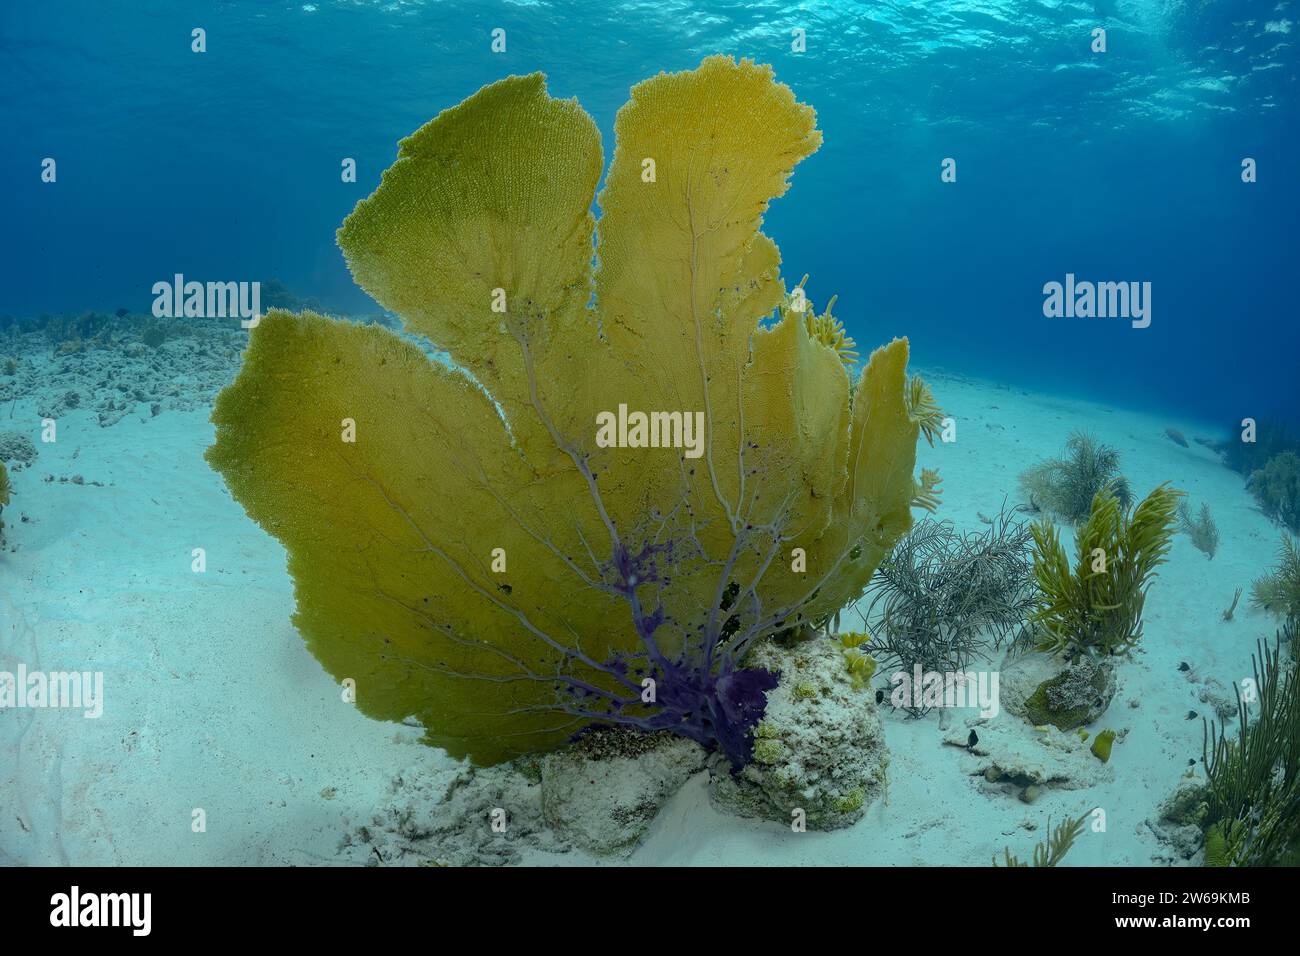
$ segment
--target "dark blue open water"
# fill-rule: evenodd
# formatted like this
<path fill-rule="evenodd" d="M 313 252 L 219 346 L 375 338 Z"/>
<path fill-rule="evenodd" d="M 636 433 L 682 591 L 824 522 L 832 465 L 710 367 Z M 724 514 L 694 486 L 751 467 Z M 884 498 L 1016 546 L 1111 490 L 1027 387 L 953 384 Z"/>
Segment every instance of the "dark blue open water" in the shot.
<path fill-rule="evenodd" d="M 816 3 L 794 13 L 777 4 L 717 3 L 237 2 L 89 0 L 5 5 L 0 15 L 0 122 L 5 142 L 0 159 L 6 246 L 0 314 L 147 307 L 152 282 L 169 275 L 276 278 L 340 311 L 369 309 L 333 245 L 333 230 L 394 157 L 395 140 L 491 80 L 510 73 L 545 70 L 554 94 L 578 97 L 611 142 L 613 117 L 631 84 L 660 70 L 688 69 L 709 53 L 726 52 L 767 61 L 818 114 L 826 145 L 796 171 L 794 188 L 772 209 L 767 226 L 783 249 L 787 277 L 808 273 L 816 300 L 838 292 L 840 315 L 864 344 L 908 333 L 921 361 L 1019 384 L 1224 420 L 1296 408 L 1295 365 L 1300 349 L 1293 284 L 1300 203 L 1294 2 L 1042 2 Z M 1123 321 L 1044 319 L 1041 286 L 1069 272 L 1081 279 L 1152 282 L 1152 325 L 1136 331 Z M 57 189 L 40 182 L 40 160 L 58 159 Z M 342 156 L 358 159 L 358 183 L 339 182 Z M 208 52 L 191 53 L 190 30 L 207 29 Z M 490 30 L 507 30 L 507 53 L 490 52 Z M 940 162 L 957 160 L 957 183 L 940 182 Z M 1240 181 L 1244 157 L 1258 161 L 1258 182 Z M 1107 52 L 1090 51 L 1095 26 L 1107 30 Z M 807 30 L 806 53 L 790 50 L 795 27 Z"/>

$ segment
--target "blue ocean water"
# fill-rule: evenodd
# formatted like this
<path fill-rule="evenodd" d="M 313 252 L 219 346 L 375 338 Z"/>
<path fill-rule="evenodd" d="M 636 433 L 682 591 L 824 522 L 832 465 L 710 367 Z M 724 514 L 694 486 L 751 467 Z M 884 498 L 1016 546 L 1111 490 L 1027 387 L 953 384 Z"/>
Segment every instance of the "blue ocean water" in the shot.
<path fill-rule="evenodd" d="M 177 272 L 204 277 L 277 279 L 339 311 L 374 309 L 348 277 L 333 231 L 395 156 L 395 141 L 486 83 L 512 73 L 545 71 L 553 95 L 576 96 L 598 122 L 610 153 L 614 115 L 634 82 L 720 52 L 766 61 L 817 112 L 825 146 L 796 171 L 793 189 L 771 209 L 766 229 L 781 245 L 788 283 L 807 272 L 816 302 L 838 293 L 840 317 L 864 346 L 909 334 L 920 362 L 1020 385 L 1224 422 L 1296 409 L 1295 228 L 1299 220 L 1296 7 L 1292 0 L 1216 3 L 1170 0 L 834 3 L 540 2 L 75 0 L 5 6 L 0 16 L 1 177 L 7 239 L 0 313 L 20 315 L 121 307 L 146 311 L 153 282 Z M 1044 318 L 1042 286 L 1069 273 L 1082 280 L 1151 282 L 1152 323 L 1140 330 L 1121 320 Z M 341 156 L 358 160 L 357 183 L 340 182 Z M 40 181 L 45 156 L 58 160 L 57 187 Z M 207 52 L 190 51 L 194 27 L 207 30 Z M 1243 184 L 1241 162 L 1256 160 L 1258 181 Z M 506 53 L 490 50 L 494 28 L 506 30 Z M 956 182 L 941 181 L 941 162 L 956 160 Z M 1091 50 L 1096 27 L 1106 30 L 1106 52 Z M 793 51 L 795 29 L 806 31 L 806 50 Z"/>

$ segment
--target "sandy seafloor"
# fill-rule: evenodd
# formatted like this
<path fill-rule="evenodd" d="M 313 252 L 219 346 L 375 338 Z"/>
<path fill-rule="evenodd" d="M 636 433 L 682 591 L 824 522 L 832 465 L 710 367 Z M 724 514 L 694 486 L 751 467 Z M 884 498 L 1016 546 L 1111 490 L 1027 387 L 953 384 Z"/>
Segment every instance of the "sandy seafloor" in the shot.
<path fill-rule="evenodd" d="M 419 742 L 418 728 L 372 721 L 341 700 L 340 690 L 305 648 L 290 621 L 294 601 L 281 546 L 248 519 L 201 457 L 213 434 L 206 407 L 151 413 L 146 403 L 106 428 L 87 407 L 60 415 L 58 443 L 41 445 L 34 465 L 13 475 L 14 499 L 4 513 L 10 549 L 0 553 L 0 670 L 104 670 L 105 715 L 95 720 L 65 709 L 0 711 L 0 864 L 319 864 L 368 862 L 355 848 L 339 851 L 345 834 L 374 815 L 396 773 L 455 774 L 455 763 Z M 1148 865 L 1171 856 L 1146 824 L 1202 750 L 1201 704 L 1177 667 L 1183 660 L 1228 685 L 1248 674 L 1256 639 L 1274 635 L 1276 622 L 1243 600 L 1232 623 L 1220 619 L 1233 594 L 1273 564 L 1280 531 L 1257 510 L 1241 479 L 1203 445 L 1177 446 L 1164 433 L 1171 424 L 1191 436 L 1221 437 L 1220 427 L 1005 388 L 936 371 L 930 375 L 938 399 L 958 421 L 958 442 L 920 450 L 920 463 L 941 469 L 944 493 L 940 516 L 973 530 L 1006 499 L 1015 504 L 1019 471 L 1060 451 L 1070 430 L 1086 427 L 1122 453 L 1122 467 L 1139 497 L 1166 479 L 1211 505 L 1223 538 L 1217 557 L 1209 561 L 1180 533 L 1147 601 L 1143 645 L 1119 670 L 1119 692 L 1099 724 L 1129 731 L 1112 755 L 1113 782 L 1088 790 L 1047 790 L 1033 805 L 982 790 L 960 767 L 961 752 L 941 745 L 936 713 L 921 721 L 885 716 L 890 762 L 888 792 L 849 830 L 793 834 L 785 826 L 730 817 L 711 808 L 702 771 L 667 803 L 631 864 L 772 864 L 985 865 L 1007 845 L 1026 858 L 1049 822 L 1099 805 L 1107 810 L 1107 833 L 1082 836 L 1066 860 L 1069 865 Z M 0 407 L 0 429 L 40 434 L 35 396 Z M 566 864 L 591 862 L 583 852 L 552 853 L 523 846 L 521 863 Z M 193 548 L 206 549 L 207 572 L 191 572 Z M 190 830 L 194 807 L 206 812 L 206 833 Z"/>

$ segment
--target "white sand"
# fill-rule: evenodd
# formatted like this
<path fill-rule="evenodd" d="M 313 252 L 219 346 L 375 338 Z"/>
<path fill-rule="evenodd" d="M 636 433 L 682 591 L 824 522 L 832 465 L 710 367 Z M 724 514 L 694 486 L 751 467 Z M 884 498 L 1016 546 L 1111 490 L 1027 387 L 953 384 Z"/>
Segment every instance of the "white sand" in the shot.
<path fill-rule="evenodd" d="M 416 729 L 371 721 L 356 712 L 306 650 L 291 624 L 292 594 L 280 546 L 251 522 L 200 458 L 213 433 L 204 412 L 166 412 L 152 420 L 146 407 L 113 427 L 101 428 L 88 410 L 61 417 L 58 444 L 41 444 L 36 464 L 12 477 L 16 495 L 4 515 L 13 552 L 0 552 L 0 669 L 104 671 L 106 710 L 99 720 L 68 710 L 13 709 L 0 712 L 0 864 L 303 864 L 343 862 L 336 849 L 345 833 L 374 814 L 395 771 L 417 764 L 450 768 L 446 756 L 420 745 Z M 1114 783 L 1087 791 L 1046 791 L 1033 806 L 983 791 L 959 769 L 960 752 L 941 746 L 936 714 L 917 722 L 889 716 L 890 792 L 854 828 L 834 833 L 792 833 L 778 825 L 729 818 L 710 808 L 702 774 L 668 803 L 632 862 L 647 864 L 755 864 L 984 865 L 1005 846 L 1027 857 L 1047 821 L 1100 805 L 1107 813 L 1107 833 L 1082 837 L 1067 862 L 1078 865 L 1144 865 L 1167 853 L 1144 824 L 1201 750 L 1201 721 L 1185 719 L 1189 710 L 1212 715 L 1177 668 L 1183 660 L 1228 684 L 1248 675 L 1256 638 L 1272 636 L 1276 622 L 1242 602 L 1233 623 L 1219 619 L 1236 586 L 1247 587 L 1273 560 L 1280 533 L 1255 509 L 1241 479 L 1203 446 L 1178 447 L 1163 434 L 1169 424 L 1191 436 L 1213 434 L 1212 426 L 1062 400 L 935 374 L 935 392 L 960 425 L 956 444 L 922 451 L 921 462 L 942 469 L 945 517 L 969 529 L 1016 496 L 1019 471 L 1060 449 L 1070 429 L 1086 427 L 1121 451 L 1123 468 L 1139 497 L 1166 478 L 1211 504 L 1223 538 L 1218 556 L 1210 562 L 1180 534 L 1147 603 L 1145 639 L 1135 659 L 1121 664 L 1119 694 L 1099 725 L 1130 732 L 1113 750 Z M 33 404 L 19 401 L 0 427 L 40 429 Z M 525 854 L 529 862 L 586 862 L 577 854 Z M 207 573 L 191 572 L 193 548 L 207 549 Z M 206 833 L 190 829 L 195 807 L 206 812 Z M 57 483 L 76 474 L 88 484 Z"/>

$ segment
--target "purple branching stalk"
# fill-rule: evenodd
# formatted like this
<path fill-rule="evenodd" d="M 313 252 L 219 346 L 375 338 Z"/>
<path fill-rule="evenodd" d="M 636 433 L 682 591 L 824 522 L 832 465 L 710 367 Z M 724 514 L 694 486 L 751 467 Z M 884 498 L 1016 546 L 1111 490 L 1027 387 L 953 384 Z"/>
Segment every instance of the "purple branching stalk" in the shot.
<path fill-rule="evenodd" d="M 752 760 L 753 728 L 762 717 L 766 706 L 766 692 L 776 686 L 778 676 L 764 669 L 737 667 L 738 653 L 715 653 L 728 631 L 734 631 L 739 621 L 729 612 L 735 603 L 721 598 L 723 617 L 711 612 L 703 638 L 696 647 L 690 644 L 673 660 L 662 652 L 655 634 L 665 622 L 664 606 L 657 600 L 652 610 L 644 606 L 639 589 L 664 583 L 659 561 L 673 562 L 673 541 L 645 545 L 635 555 L 619 543 L 605 569 L 616 582 L 612 588 L 627 601 L 634 627 L 643 647 L 640 654 L 607 662 L 600 669 L 626 683 L 629 675 L 652 684 L 653 696 L 610 699 L 583 687 L 568 686 L 563 689 L 569 700 L 564 709 L 570 714 L 648 732 L 668 731 L 725 754 L 735 770 Z M 729 573 L 735 565 L 734 557 L 724 566 Z"/>

